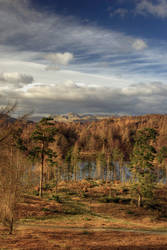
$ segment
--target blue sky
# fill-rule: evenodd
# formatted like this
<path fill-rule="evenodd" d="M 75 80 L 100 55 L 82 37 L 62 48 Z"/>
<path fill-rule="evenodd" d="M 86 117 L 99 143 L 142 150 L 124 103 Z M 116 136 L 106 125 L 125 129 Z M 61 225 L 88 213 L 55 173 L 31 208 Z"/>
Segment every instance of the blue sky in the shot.
<path fill-rule="evenodd" d="M 166 22 L 164 17 L 158 18 L 158 13 L 156 14 L 150 13 L 147 6 L 147 8 L 143 9 L 143 13 L 136 10 L 136 6 L 140 6 L 142 1 L 128 0 L 116 0 L 93 0 L 95 1 L 86 0 L 82 1 L 74 0 L 66 1 L 68 0 L 58 0 L 54 1 L 50 0 L 47 1 L 43 0 L 36 0 L 34 7 L 43 11 L 47 11 L 51 13 L 58 13 L 64 15 L 70 15 L 74 16 L 79 19 L 84 23 L 88 22 L 95 22 L 99 26 L 110 29 L 114 29 L 121 32 L 125 32 L 130 35 L 143 36 L 147 39 L 152 38 L 156 38 L 157 35 L 161 39 L 166 39 L 167 35 L 164 31 L 166 27 Z M 158 1 L 146 1 L 154 3 L 153 6 L 158 6 Z M 160 1 L 159 2 L 163 8 L 163 1 Z"/>
<path fill-rule="evenodd" d="M 128 114 L 133 115 L 149 113 L 166 113 L 167 102 L 166 98 L 167 90 L 166 80 L 167 76 L 167 35 L 166 31 L 167 19 L 167 0 L 88 0 L 81 1 L 73 0 L 0 0 L 0 88 L 1 94 L 0 105 L 4 105 L 8 102 L 18 101 L 20 109 L 24 112 L 34 109 L 34 115 L 43 115 L 72 112 L 87 113 L 97 113 Z"/>

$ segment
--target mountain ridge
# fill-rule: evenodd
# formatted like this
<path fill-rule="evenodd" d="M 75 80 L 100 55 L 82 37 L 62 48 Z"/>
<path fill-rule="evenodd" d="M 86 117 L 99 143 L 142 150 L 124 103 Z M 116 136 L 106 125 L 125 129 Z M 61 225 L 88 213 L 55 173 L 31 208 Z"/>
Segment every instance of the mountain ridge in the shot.
<path fill-rule="evenodd" d="M 112 116 L 106 115 L 102 115 L 98 114 L 100 115 L 88 114 L 80 114 L 72 112 L 66 114 L 54 115 L 53 117 L 54 121 L 63 122 L 85 122 L 96 121 L 104 119 L 114 117 Z"/>

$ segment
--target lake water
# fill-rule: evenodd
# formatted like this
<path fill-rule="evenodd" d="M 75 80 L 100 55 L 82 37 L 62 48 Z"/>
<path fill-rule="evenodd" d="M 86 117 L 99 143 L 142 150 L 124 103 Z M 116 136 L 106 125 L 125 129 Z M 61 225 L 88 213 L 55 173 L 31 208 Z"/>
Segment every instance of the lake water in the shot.
<path fill-rule="evenodd" d="M 105 165 L 98 166 L 95 161 L 81 161 L 83 162 L 79 162 L 75 168 L 70 169 L 70 173 L 67 178 L 67 173 L 64 172 L 60 174 L 62 178 L 65 179 L 69 178 L 74 180 L 91 179 L 98 179 L 106 181 L 119 181 L 122 183 L 132 182 L 132 177 L 128 166 L 128 162 L 124 162 L 121 167 L 118 162 L 112 162 L 108 167 Z M 157 168 L 157 182 L 160 182 L 165 184 L 167 181 L 167 172 L 166 168 Z"/>

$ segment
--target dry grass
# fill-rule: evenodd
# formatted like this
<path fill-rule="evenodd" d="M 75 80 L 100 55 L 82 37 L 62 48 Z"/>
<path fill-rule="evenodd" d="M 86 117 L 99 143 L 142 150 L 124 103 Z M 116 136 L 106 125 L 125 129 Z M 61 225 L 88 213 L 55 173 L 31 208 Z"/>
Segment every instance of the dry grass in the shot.
<path fill-rule="evenodd" d="M 1 231 L 0 240 L 0 245 L 1 249 L 5 248 L 6 249 L 77 249 L 77 250 L 81 249 L 85 250 L 96 249 L 143 249 L 167 249 L 167 237 L 162 235 L 152 235 L 135 233 L 127 232 L 115 232 L 111 231 L 99 232 L 95 232 L 87 230 L 82 230 L 78 231 L 61 229 L 44 229 L 39 227 L 37 228 L 24 228 L 22 225 L 16 232 L 14 236 L 5 235 L 5 231 Z"/>
<path fill-rule="evenodd" d="M 118 203 L 113 202 L 109 203 L 99 202 L 99 198 L 102 194 L 106 196 L 106 188 L 101 185 L 95 187 L 96 193 L 92 191 L 89 184 L 88 197 L 79 196 L 76 196 L 77 191 L 75 186 L 70 188 L 72 195 L 67 192 L 63 192 L 59 190 L 60 202 L 48 199 L 50 196 L 43 199 L 33 196 L 25 195 L 23 201 L 17 205 L 18 225 L 15 226 L 14 235 L 9 236 L 5 228 L 0 227 L 0 249 L 78 249 L 82 249 L 86 250 L 93 249 L 167 249 L 167 222 L 166 218 L 159 218 L 156 211 L 143 208 L 137 208 L 135 205 L 118 202 Z M 166 194 L 164 186 L 162 191 L 157 189 L 159 197 L 163 197 L 164 204 L 166 204 L 165 198 Z M 113 192 L 121 197 L 122 193 L 120 186 L 113 188 Z M 135 229 L 141 231 L 135 232 L 129 232 L 128 229 Z M 110 229 L 122 229 L 125 231 L 114 231 Z M 153 230 L 151 232 L 145 232 L 141 230 Z M 67 186 L 60 188 L 68 190 Z M 93 193 L 95 197 L 89 197 Z M 163 230 L 166 234 L 161 233 Z M 155 233 L 156 230 L 160 231 Z"/>

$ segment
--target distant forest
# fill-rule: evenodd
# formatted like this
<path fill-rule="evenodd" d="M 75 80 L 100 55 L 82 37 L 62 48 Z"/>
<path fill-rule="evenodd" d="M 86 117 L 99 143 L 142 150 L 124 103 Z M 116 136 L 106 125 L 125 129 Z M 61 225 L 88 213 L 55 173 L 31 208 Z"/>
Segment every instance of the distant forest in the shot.
<path fill-rule="evenodd" d="M 61 161 L 65 159 L 69 151 L 73 151 L 78 152 L 80 158 L 96 158 L 99 153 L 109 154 L 114 157 L 116 155 L 122 155 L 123 160 L 129 160 L 130 155 L 132 151 L 134 143 L 134 139 L 137 131 L 144 128 L 155 128 L 158 134 L 155 147 L 158 150 L 164 146 L 167 146 L 167 115 L 154 114 L 152 115 L 134 116 L 130 116 L 111 118 L 98 121 L 89 122 L 85 123 L 75 122 L 68 123 L 58 122 L 53 121 L 53 125 L 57 128 L 57 133 L 55 137 L 55 141 L 52 146 L 53 150 L 57 153 L 57 159 Z M 28 124 L 24 130 L 24 136 L 29 135 L 34 128 L 36 124 Z"/>

